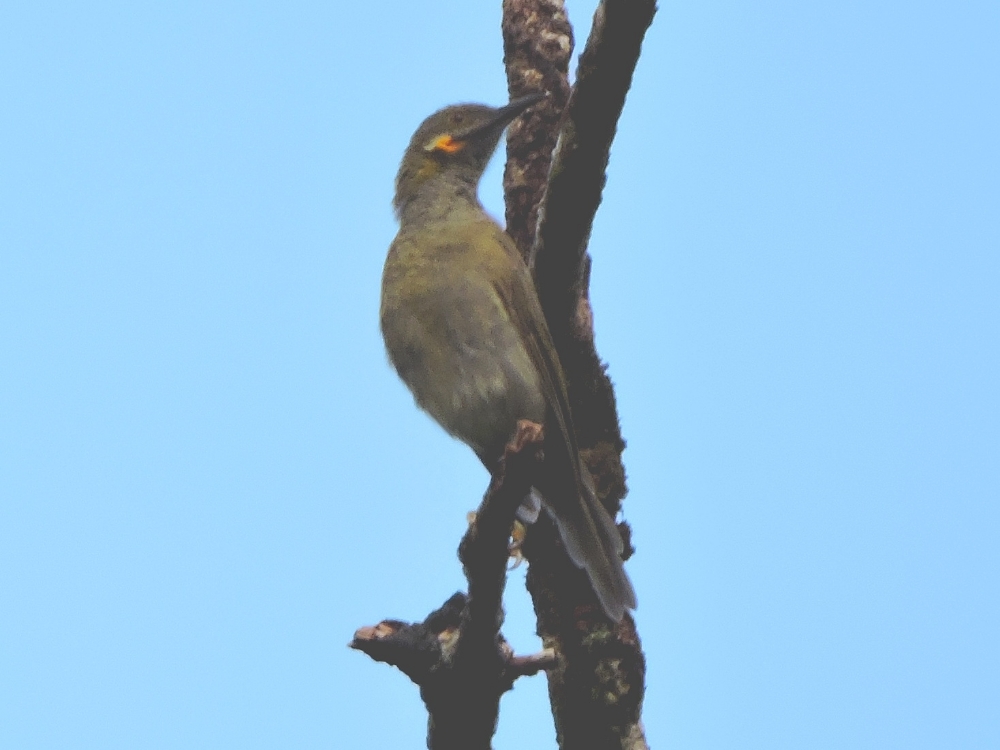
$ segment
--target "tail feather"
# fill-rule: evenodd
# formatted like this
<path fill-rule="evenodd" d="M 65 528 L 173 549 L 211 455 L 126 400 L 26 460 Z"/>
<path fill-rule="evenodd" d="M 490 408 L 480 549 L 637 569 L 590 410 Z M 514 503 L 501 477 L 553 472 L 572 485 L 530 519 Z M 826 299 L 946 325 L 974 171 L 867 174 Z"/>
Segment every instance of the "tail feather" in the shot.
<path fill-rule="evenodd" d="M 620 622 L 627 609 L 634 609 L 637 604 L 635 592 L 625 571 L 622 559 L 623 541 L 615 523 L 597 499 L 589 472 L 580 464 L 580 483 L 570 487 L 548 488 L 543 494 L 543 506 L 555 523 L 570 559 L 586 572 L 603 610 L 614 622 Z M 579 496 L 571 497 L 578 488 Z"/>

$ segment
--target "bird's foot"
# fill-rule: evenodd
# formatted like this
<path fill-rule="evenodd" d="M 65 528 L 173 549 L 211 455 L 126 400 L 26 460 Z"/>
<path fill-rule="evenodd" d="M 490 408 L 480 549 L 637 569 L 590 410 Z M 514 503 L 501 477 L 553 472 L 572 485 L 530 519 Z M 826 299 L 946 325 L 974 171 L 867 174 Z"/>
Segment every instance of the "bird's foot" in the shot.
<path fill-rule="evenodd" d="M 505 454 L 516 453 L 520 453 L 529 443 L 539 443 L 543 441 L 544 437 L 544 428 L 542 424 L 528 420 L 518 420 L 516 430 L 512 439 L 505 447 Z"/>
<path fill-rule="evenodd" d="M 527 525 L 519 520 L 515 520 L 511 532 L 510 541 L 508 546 L 509 554 L 509 570 L 516 569 L 525 559 L 521 551 L 521 547 L 526 537 L 527 529 Z M 475 511 L 469 511 L 466 516 L 467 523 L 470 527 L 476 522 L 477 514 Z"/>
<path fill-rule="evenodd" d="M 508 570 L 516 569 L 525 559 L 521 551 L 522 545 L 526 537 L 527 530 L 527 526 L 519 520 L 515 520 L 511 533 L 511 537 L 508 549 L 509 551 Z"/>

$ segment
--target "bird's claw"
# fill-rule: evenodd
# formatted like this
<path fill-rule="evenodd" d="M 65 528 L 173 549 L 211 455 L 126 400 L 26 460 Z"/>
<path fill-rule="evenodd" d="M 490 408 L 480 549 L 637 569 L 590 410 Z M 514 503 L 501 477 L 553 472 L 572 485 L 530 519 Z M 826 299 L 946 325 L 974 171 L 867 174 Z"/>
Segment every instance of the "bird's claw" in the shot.
<path fill-rule="evenodd" d="M 526 445 L 533 443 L 541 443 L 544 438 L 544 429 L 543 425 L 529 420 L 522 419 L 518 420 L 516 430 L 513 437 L 507 445 L 504 452 L 508 454 L 515 453 L 519 453 L 524 449 Z"/>

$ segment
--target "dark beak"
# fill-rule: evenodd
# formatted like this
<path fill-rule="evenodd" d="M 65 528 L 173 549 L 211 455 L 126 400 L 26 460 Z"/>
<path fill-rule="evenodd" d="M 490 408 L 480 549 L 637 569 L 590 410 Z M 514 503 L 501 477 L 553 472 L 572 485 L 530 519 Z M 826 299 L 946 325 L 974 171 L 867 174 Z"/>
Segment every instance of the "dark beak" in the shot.
<path fill-rule="evenodd" d="M 455 137 L 460 140 L 468 140 L 487 132 L 501 130 L 532 105 L 547 97 L 547 93 L 537 92 L 518 98 L 495 110 L 494 115 L 487 121 Z"/>
<path fill-rule="evenodd" d="M 528 108 L 539 101 L 546 98 L 547 94 L 543 92 L 536 92 L 513 100 L 506 105 L 498 109 L 496 114 L 497 122 L 506 125 Z"/>

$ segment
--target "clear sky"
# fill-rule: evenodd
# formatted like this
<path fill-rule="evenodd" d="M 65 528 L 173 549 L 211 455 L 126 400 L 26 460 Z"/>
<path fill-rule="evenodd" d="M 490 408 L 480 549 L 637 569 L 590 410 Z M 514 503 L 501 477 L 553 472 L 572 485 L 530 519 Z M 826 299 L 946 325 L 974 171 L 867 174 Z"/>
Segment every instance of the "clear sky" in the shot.
<path fill-rule="evenodd" d="M 385 618 L 420 619 L 463 584 L 454 549 L 488 479 L 475 457 L 417 410 L 385 361 L 376 321 L 381 264 L 395 228 L 389 204 L 396 166 L 413 128 L 435 108 L 458 101 L 505 101 L 498 2 L 61 3 L 8 3 L 0 14 L 0 748 L 424 748 L 424 712 L 416 690 L 402 675 L 345 647 L 357 627 Z M 662 2 L 625 109 L 591 246 L 598 345 L 617 384 L 631 489 L 625 508 L 639 550 L 628 566 L 641 600 L 636 616 L 649 661 L 645 724 L 653 748 L 1000 748 L 1000 6 L 996 2 Z M 503 703 L 497 750 L 554 747 L 542 677 L 521 681 Z M 510 577 L 506 634 L 523 651 L 537 646 L 521 571 Z M 499 160 L 485 176 L 483 203 L 502 216 Z M 594 2 L 569 5 L 581 48 Z"/>

